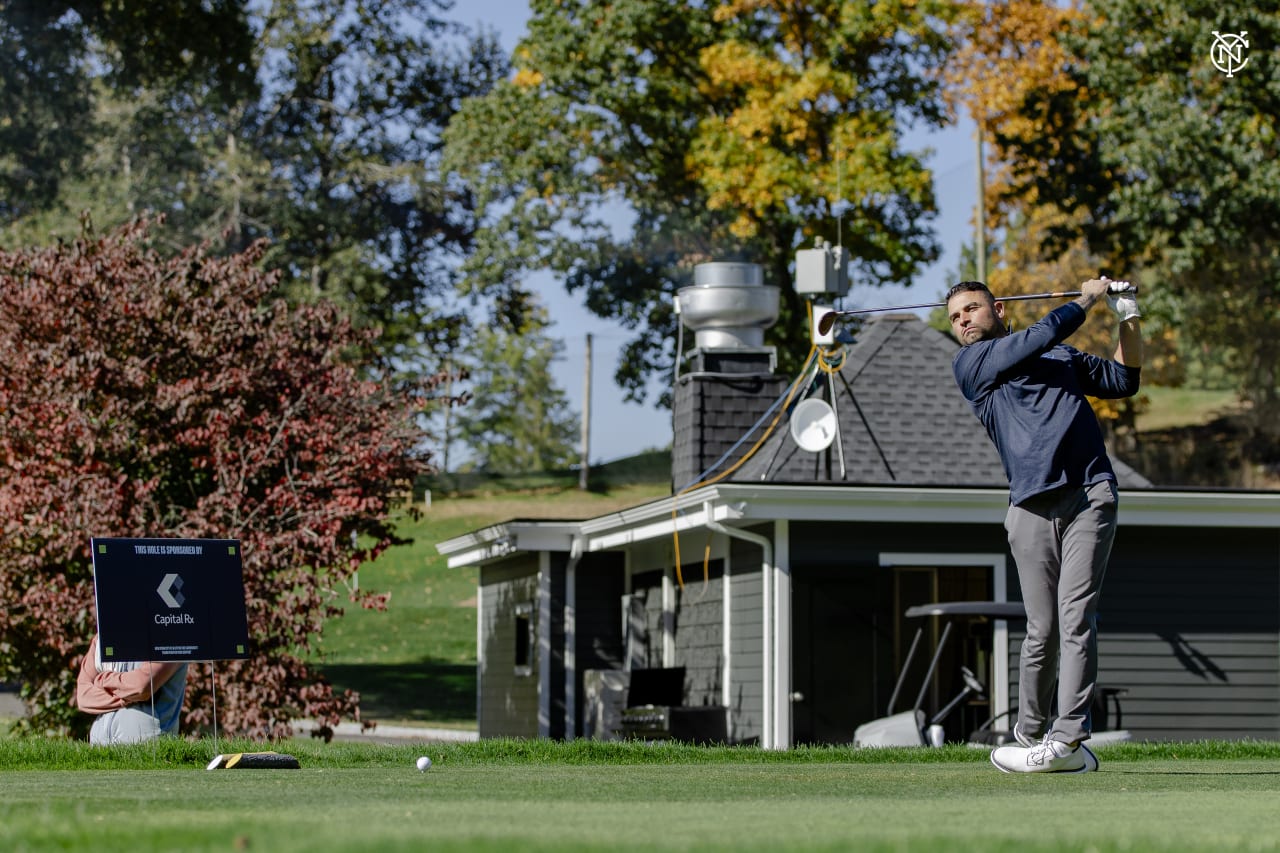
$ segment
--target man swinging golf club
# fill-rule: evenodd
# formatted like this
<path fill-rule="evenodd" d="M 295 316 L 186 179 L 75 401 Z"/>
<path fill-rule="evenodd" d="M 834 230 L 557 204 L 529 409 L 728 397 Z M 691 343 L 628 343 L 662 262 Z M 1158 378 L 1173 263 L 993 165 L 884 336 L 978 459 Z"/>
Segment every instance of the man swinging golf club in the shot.
<path fill-rule="evenodd" d="M 1135 287 L 1103 277 L 1082 283 L 1079 298 L 1058 307 L 1022 332 L 1010 333 L 1005 321 L 1005 307 L 981 282 L 962 282 L 949 290 L 946 305 L 952 330 L 962 346 L 952 362 L 956 382 L 997 448 L 1010 486 L 1010 503 L 1005 525 L 1017 569 L 1027 617 L 1027 633 L 1021 649 L 1018 718 L 1013 728 L 1017 744 L 994 749 L 991 762 L 1003 772 L 1083 772 L 1098 769 L 1097 757 L 1084 745 L 1091 733 L 1090 709 L 1097 681 L 1096 608 L 1115 532 L 1117 507 L 1116 479 L 1103 442 L 1102 431 L 1085 395 L 1111 399 L 1131 396 L 1139 390 L 1142 343 Z M 1118 342 L 1113 361 L 1082 353 L 1062 343 L 1082 325 L 1089 309 L 1104 297 L 1120 318 Z M 1056 679 L 1058 716 L 1049 717 Z"/>

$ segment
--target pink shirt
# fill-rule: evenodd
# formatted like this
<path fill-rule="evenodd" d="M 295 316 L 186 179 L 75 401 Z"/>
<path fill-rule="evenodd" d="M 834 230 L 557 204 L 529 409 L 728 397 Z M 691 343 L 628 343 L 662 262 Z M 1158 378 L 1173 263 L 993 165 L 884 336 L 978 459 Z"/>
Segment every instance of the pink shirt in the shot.
<path fill-rule="evenodd" d="M 77 679 L 76 705 L 82 712 L 97 715 L 120 709 L 151 698 L 152 684 L 158 687 L 168 681 L 183 665 L 178 663 L 142 663 L 135 669 L 125 672 L 97 671 L 97 639 L 95 635 L 82 661 Z"/>

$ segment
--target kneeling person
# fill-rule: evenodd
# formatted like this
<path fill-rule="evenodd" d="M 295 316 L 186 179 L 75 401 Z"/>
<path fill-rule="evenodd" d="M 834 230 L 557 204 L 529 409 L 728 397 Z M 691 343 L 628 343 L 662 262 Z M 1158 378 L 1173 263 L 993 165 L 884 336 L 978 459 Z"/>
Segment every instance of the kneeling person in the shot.
<path fill-rule="evenodd" d="M 143 742 L 164 734 L 177 734 L 185 694 L 187 663 L 103 662 L 98 639 L 95 635 L 82 661 L 77 680 L 76 705 L 81 711 L 97 716 L 90 730 L 90 744 L 109 745 Z"/>

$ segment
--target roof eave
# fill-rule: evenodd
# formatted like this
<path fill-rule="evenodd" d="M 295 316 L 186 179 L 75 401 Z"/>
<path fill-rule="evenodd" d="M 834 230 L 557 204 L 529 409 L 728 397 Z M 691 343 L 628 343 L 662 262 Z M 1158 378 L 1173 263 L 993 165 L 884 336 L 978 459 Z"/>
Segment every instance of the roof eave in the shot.
<path fill-rule="evenodd" d="M 575 537 L 580 537 L 582 552 L 609 551 L 704 526 L 710 521 L 740 526 L 781 521 L 1001 524 L 1007 510 L 1008 492 L 1003 488 L 856 486 L 825 484 L 730 483 L 713 485 L 579 521 L 520 521 L 495 525 L 437 544 L 438 552 L 449 557 L 450 568 L 491 562 L 521 551 L 571 551 Z M 1126 489 L 1120 500 L 1120 523 L 1162 527 L 1280 528 L 1280 493 L 1184 492 Z"/>

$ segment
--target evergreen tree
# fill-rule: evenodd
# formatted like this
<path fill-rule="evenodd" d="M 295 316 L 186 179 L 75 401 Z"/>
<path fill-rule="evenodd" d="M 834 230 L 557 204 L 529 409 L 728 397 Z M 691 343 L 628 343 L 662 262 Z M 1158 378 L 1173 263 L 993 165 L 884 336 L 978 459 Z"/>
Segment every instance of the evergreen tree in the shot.
<path fill-rule="evenodd" d="M 534 305 L 524 314 L 524 325 L 512 332 L 495 325 L 478 330 L 470 368 L 471 402 L 457 411 L 459 438 L 469 451 L 476 469 L 505 474 L 536 472 L 563 469 L 576 460 L 575 443 L 579 435 L 579 420 L 571 411 L 563 390 L 556 386 L 550 367 L 563 351 L 563 344 L 547 334 L 548 319 L 544 308 Z"/>
<path fill-rule="evenodd" d="M 341 305 L 359 326 L 380 330 L 375 345 L 385 367 L 417 373 L 434 371 L 465 334 L 465 318 L 453 305 L 455 270 L 470 245 L 474 222 L 469 191 L 440 167 L 443 128 L 462 100 L 485 92 L 508 68 L 493 36 L 473 34 L 443 18 L 450 5 L 442 0 L 273 0 L 244 14 L 232 3 L 211 6 L 243 24 L 251 37 L 245 57 L 253 85 L 229 92 L 211 75 L 129 77 L 128 85 L 105 71 L 89 78 L 93 89 L 82 94 L 77 106 L 96 130 L 92 143 L 65 155 L 59 191 L 43 208 L 14 209 L 2 243 L 11 246 L 44 245 L 79 235 L 81 211 L 88 211 L 97 228 L 110 228 L 140 214 L 165 214 L 167 226 L 159 236 L 174 252 L 206 239 L 239 251 L 261 237 L 270 242 L 266 263 L 282 272 L 281 289 L 296 304 L 323 298 Z M 95 66 L 107 67 L 105 57 L 92 54 Z"/>

